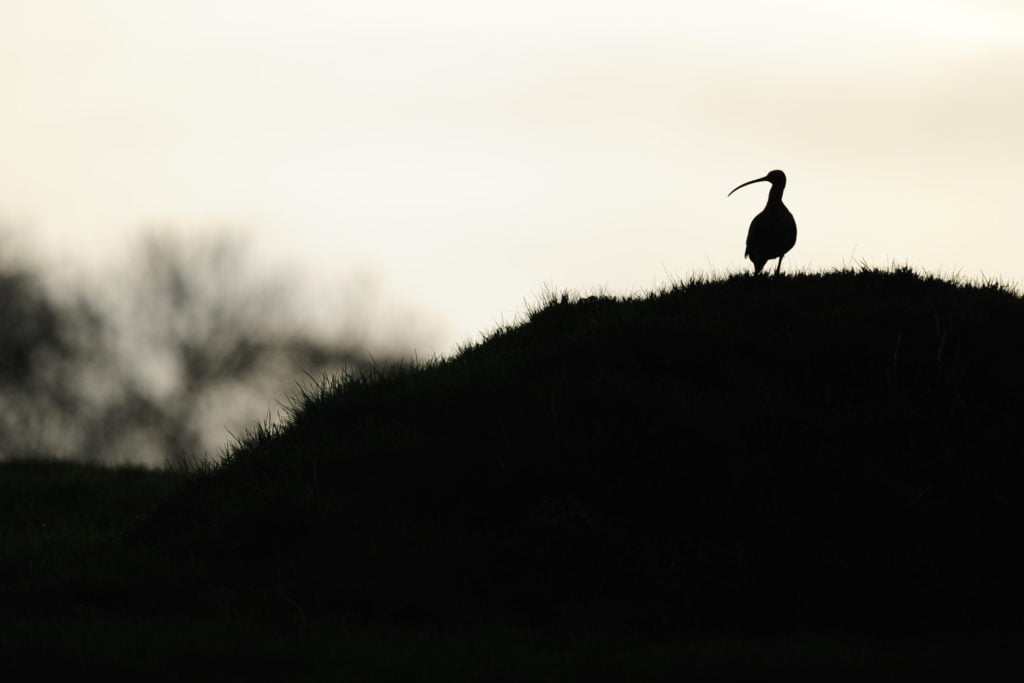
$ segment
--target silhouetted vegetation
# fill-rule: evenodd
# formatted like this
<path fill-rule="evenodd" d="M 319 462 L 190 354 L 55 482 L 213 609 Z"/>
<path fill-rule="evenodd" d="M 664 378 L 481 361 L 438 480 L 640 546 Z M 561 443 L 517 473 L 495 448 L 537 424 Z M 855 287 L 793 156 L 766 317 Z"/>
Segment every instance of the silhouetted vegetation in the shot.
<path fill-rule="evenodd" d="M 1024 468 L 1018 443 L 1024 300 L 998 284 L 970 285 L 896 271 L 863 270 L 768 278 L 742 275 L 690 283 L 637 299 L 557 296 L 531 313 L 526 323 L 505 328 L 451 358 L 348 375 L 307 389 L 283 424 L 255 426 L 222 463 L 186 475 L 131 531 L 107 537 L 107 551 L 35 582 L 11 569 L 13 583 L 29 586 L 14 603 L 37 624 L 72 613 L 66 595 L 119 637 L 136 618 L 157 634 L 188 619 L 236 639 L 249 638 L 255 662 L 278 667 L 300 652 L 310 678 L 345 669 L 354 642 L 381 654 L 375 665 L 397 679 L 431 667 L 446 678 L 508 680 L 732 679 L 749 674 L 855 680 L 882 672 L 1001 680 L 1019 667 L 1024 560 L 1016 548 L 1024 526 Z M 467 653 L 483 646 L 502 653 L 487 661 L 517 663 L 499 673 Z M 411 654 L 402 673 L 384 664 L 399 653 Z M 8 642 L 33 643 L 23 632 Z"/>
<path fill-rule="evenodd" d="M 328 372 L 368 367 L 372 351 L 363 341 L 370 321 L 357 321 L 352 329 L 336 329 L 330 337 L 307 326 L 284 278 L 252 272 L 241 244 L 221 237 L 192 245 L 168 235 L 152 235 L 137 246 L 130 267 L 110 272 L 101 286 L 83 286 L 72 296 L 58 296 L 42 285 L 39 275 L 23 265 L 0 271 L 0 312 L 7 328 L 0 342 L 0 425 L 0 458 L 53 456 L 98 463 L 126 462 L 159 465 L 187 458 L 203 458 L 222 453 L 232 431 L 241 432 L 247 424 L 277 412 L 275 401 L 295 390 L 296 382 Z M 387 362 L 387 353 L 377 352 L 377 362 Z"/>

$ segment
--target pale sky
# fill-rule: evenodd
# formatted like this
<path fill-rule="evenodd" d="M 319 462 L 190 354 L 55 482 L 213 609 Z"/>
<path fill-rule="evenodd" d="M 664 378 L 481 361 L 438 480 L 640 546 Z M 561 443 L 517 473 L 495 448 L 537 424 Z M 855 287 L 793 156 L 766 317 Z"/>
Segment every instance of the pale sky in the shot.
<path fill-rule="evenodd" d="M 0 225 L 63 269 L 99 270 L 141 231 L 158 225 L 194 234 L 227 228 L 247 234 L 264 261 L 296 270 L 326 294 L 310 304 L 324 306 L 340 283 L 368 274 L 398 311 L 413 306 L 438 325 L 422 353 L 445 353 L 520 312 L 546 288 L 630 294 L 700 272 L 728 273 L 752 268 L 742 257 L 747 226 L 766 201 L 768 184 L 752 185 L 726 199 L 731 188 L 779 167 L 790 178 L 784 199 L 795 216 L 800 236 L 783 269 L 906 263 L 925 270 L 1020 282 L 1024 276 L 1024 4 L 1017 0 L 706 0 L 331 0 L 0 0 Z"/>

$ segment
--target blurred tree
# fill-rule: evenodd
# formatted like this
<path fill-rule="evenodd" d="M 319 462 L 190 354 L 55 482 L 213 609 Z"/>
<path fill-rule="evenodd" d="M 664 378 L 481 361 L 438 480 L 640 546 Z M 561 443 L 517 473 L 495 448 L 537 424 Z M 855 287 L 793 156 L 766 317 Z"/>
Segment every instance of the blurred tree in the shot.
<path fill-rule="evenodd" d="M 5 264 L 0 274 L 0 318 L 3 322 L 3 332 L 0 336 L 0 457 L 26 457 L 61 452 L 65 446 L 80 403 L 77 379 L 81 369 L 89 364 L 103 323 L 98 315 L 84 300 L 60 304 L 52 298 L 34 273 L 24 267 Z"/>
<path fill-rule="evenodd" d="M 0 312 L 7 328 L 0 340 L 0 457 L 50 454 L 92 461 L 161 463 L 206 455 L 223 447 L 231 433 L 243 432 L 252 422 L 270 417 L 276 400 L 294 390 L 301 377 L 364 367 L 372 361 L 361 330 L 334 340 L 315 334 L 301 323 L 303 317 L 286 279 L 254 271 L 240 243 L 220 237 L 192 243 L 166 234 L 148 236 L 140 245 L 127 272 L 112 276 L 102 293 L 81 294 L 63 302 L 50 295 L 29 270 L 8 269 L 0 274 Z"/>
<path fill-rule="evenodd" d="M 241 243 L 220 237 L 194 243 L 168 235 L 150 235 L 141 243 L 134 271 L 124 276 L 129 285 L 117 292 L 112 307 L 116 330 L 114 366 L 122 389 L 120 400 L 111 405 L 111 419 L 132 434 L 116 450 L 131 449 L 137 444 L 160 444 L 164 460 L 193 456 L 223 445 L 230 431 L 239 432 L 255 420 L 267 418 L 274 400 L 295 387 L 295 381 L 306 373 L 316 376 L 327 371 L 361 367 L 369 362 L 369 352 L 358 343 L 317 338 L 305 329 L 286 278 L 253 272 Z"/>

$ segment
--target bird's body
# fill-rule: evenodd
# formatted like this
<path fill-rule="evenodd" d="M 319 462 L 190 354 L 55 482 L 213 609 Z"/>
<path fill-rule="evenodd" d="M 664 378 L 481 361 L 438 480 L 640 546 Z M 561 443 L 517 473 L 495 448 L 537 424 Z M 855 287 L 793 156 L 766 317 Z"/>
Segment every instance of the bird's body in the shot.
<path fill-rule="evenodd" d="M 759 273 L 770 259 L 779 258 L 775 273 L 779 274 L 783 257 L 795 244 L 797 233 L 795 221 L 791 213 L 781 201 L 786 182 L 786 175 L 781 171 L 775 169 L 764 177 L 744 183 L 733 190 L 730 194 L 740 188 L 753 183 L 764 181 L 770 182 L 772 186 L 765 209 L 752 220 L 747 236 L 744 256 L 753 262 L 755 273 Z"/>

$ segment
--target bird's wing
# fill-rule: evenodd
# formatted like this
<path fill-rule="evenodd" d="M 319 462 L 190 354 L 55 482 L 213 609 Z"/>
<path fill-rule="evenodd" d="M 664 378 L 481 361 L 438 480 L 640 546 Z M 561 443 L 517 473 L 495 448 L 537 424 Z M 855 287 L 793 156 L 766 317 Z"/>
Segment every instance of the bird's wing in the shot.
<path fill-rule="evenodd" d="M 744 257 L 748 256 L 752 245 L 760 245 L 764 226 L 764 214 L 762 213 L 754 217 L 747 232 Z"/>

